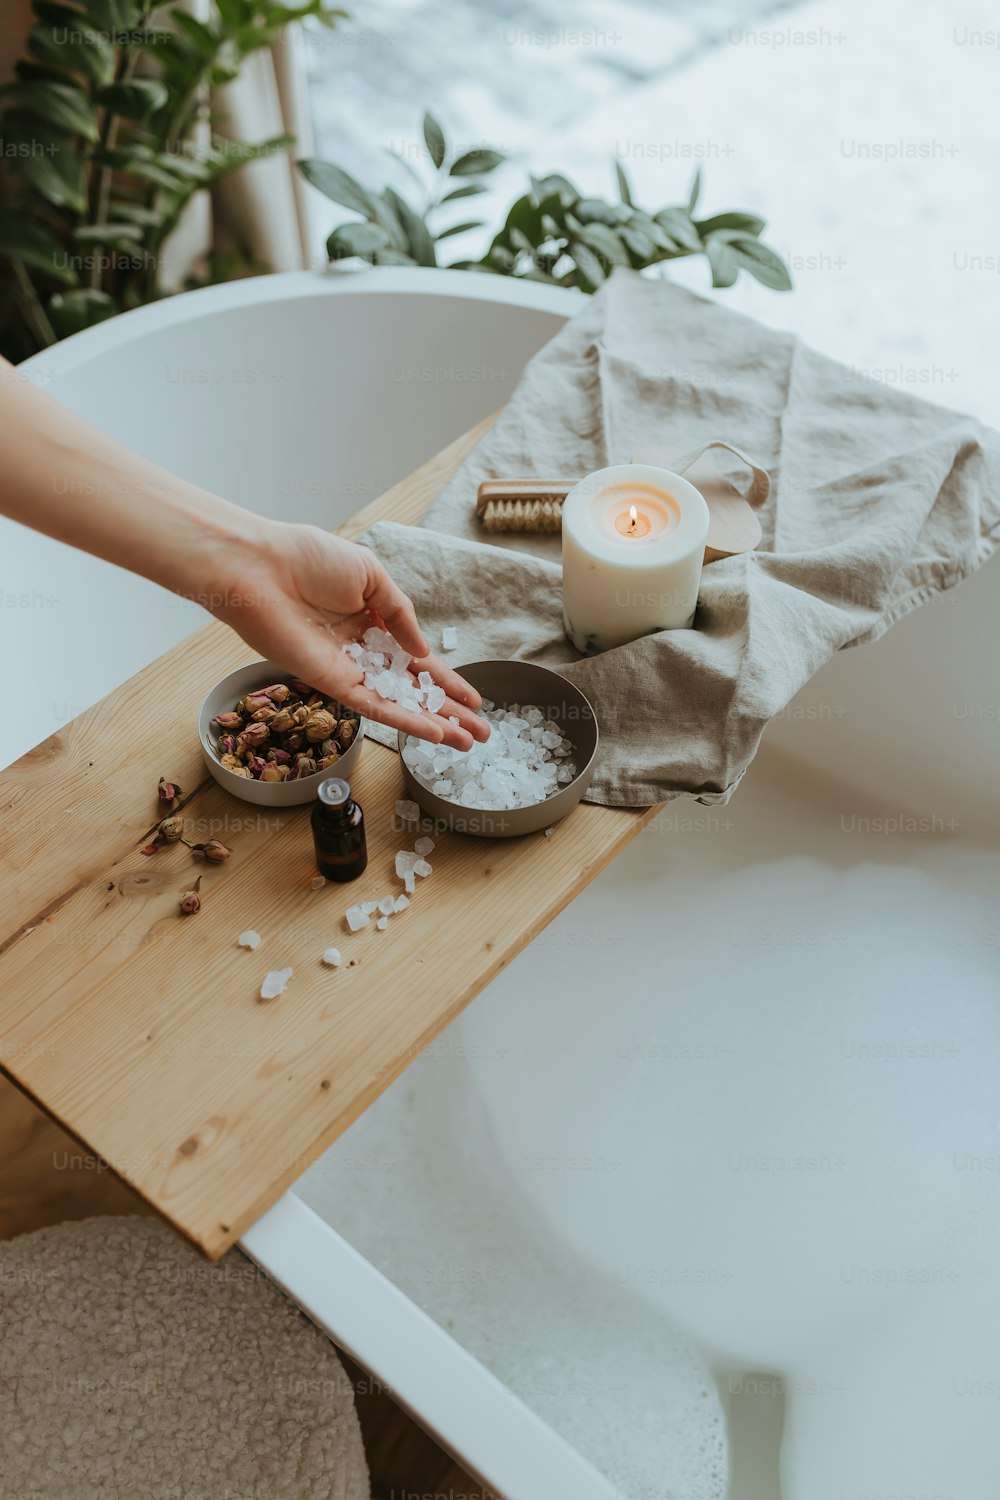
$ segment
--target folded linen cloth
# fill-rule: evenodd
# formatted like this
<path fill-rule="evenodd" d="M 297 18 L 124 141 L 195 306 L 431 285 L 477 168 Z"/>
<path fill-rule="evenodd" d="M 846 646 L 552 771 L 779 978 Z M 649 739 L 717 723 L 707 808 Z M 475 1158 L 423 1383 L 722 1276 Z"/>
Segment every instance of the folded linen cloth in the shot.
<path fill-rule="evenodd" d="M 897 619 L 981 566 L 1000 542 L 1000 436 L 976 421 L 871 381 L 785 335 L 673 285 L 620 270 L 530 362 L 501 417 L 432 505 L 419 529 L 380 522 L 363 537 L 411 597 L 433 646 L 445 625 L 457 627 L 460 645 L 450 662 L 506 656 L 547 665 L 574 682 L 593 702 L 602 732 L 601 754 L 588 799 L 605 805 L 648 806 L 687 793 L 706 803 L 726 802 L 755 754 L 767 724 L 836 650 L 878 639 Z M 563 634 L 559 537 L 517 534 L 483 543 L 473 510 L 478 484 L 488 478 L 587 474 L 656 443 L 685 451 L 719 436 L 749 454 L 771 474 L 771 494 L 759 513 L 764 534 L 758 551 L 718 560 L 704 568 L 695 627 L 660 632 L 594 657 L 581 657 Z"/>

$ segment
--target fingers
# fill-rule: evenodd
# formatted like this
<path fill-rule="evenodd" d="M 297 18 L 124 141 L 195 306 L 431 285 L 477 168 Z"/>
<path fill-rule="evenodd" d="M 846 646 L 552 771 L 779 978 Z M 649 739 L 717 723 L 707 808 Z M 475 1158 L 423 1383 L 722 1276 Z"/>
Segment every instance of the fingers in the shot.
<path fill-rule="evenodd" d="M 475 688 L 433 653 L 427 653 L 422 657 L 411 662 L 410 670 L 416 673 L 428 671 L 436 683 L 442 687 L 452 700 L 459 704 L 463 704 L 474 710 L 479 709 L 482 704 L 482 696 Z"/>
<path fill-rule="evenodd" d="M 364 591 L 364 598 L 367 607 L 381 618 L 387 628 L 405 650 L 413 656 L 421 656 L 427 653 L 428 645 L 419 627 L 413 605 L 408 597 L 394 582 L 376 558 L 372 554 L 369 565 L 369 575 Z"/>
<path fill-rule="evenodd" d="M 383 699 L 358 683 L 340 690 L 340 701 L 359 712 L 370 720 L 383 724 L 417 738 L 438 744 L 443 743 L 457 750 L 466 751 L 471 748 L 473 741 L 472 735 L 467 728 L 450 723 L 446 715 L 449 709 L 458 717 L 460 706 L 445 704 L 439 715 L 407 709 L 392 701 Z M 468 710 L 462 710 L 462 715 L 467 715 Z"/>

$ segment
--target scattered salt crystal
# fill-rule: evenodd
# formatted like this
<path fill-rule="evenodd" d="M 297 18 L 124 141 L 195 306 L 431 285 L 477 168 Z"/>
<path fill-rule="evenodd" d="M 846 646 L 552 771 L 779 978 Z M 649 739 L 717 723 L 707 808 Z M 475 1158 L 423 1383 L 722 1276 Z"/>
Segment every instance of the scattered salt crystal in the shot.
<path fill-rule="evenodd" d="M 403 877 L 404 883 L 404 888 L 407 894 L 412 895 L 415 891 L 415 877 L 412 869 L 408 869 Z"/>
<path fill-rule="evenodd" d="M 329 947 L 324 952 L 322 956 L 322 962 L 326 965 L 333 967 L 338 967 L 342 965 L 342 957 L 339 949 L 335 947 Z"/>
<path fill-rule="evenodd" d="M 355 905 L 348 908 L 345 914 L 346 919 L 349 930 L 353 932 L 358 930 L 368 924 L 370 920 L 369 915 L 359 906 Z"/>
<path fill-rule="evenodd" d="M 378 903 L 371 901 L 366 901 L 361 904 L 361 909 L 364 914 L 369 915 L 375 912 L 378 908 Z"/>
<path fill-rule="evenodd" d="M 411 851 L 401 850 L 396 853 L 395 860 L 395 872 L 398 877 L 403 878 L 411 871 L 420 857 Z"/>
<path fill-rule="evenodd" d="M 293 973 L 293 969 L 289 967 L 281 970 L 269 971 L 263 980 L 260 991 L 260 999 L 269 1000 L 277 997 L 283 993 Z"/>
<path fill-rule="evenodd" d="M 325 878 L 321 875 L 318 875 L 310 881 L 310 890 L 317 891 L 324 888 L 326 884 Z"/>
<path fill-rule="evenodd" d="M 430 838 L 426 836 L 422 836 L 415 841 L 414 848 L 415 853 L 420 856 L 424 856 L 432 852 L 435 847 L 434 841 Z"/>
<path fill-rule="evenodd" d="M 378 911 L 385 916 L 391 915 L 394 910 L 394 899 L 392 895 L 388 895 L 378 903 Z"/>
<path fill-rule="evenodd" d="M 421 671 L 418 675 L 417 679 L 419 687 L 423 689 L 425 692 L 434 686 L 433 679 L 430 673 L 426 671 Z"/>
<path fill-rule="evenodd" d="M 420 814 L 420 810 L 419 806 L 415 801 L 407 799 L 396 800 L 395 807 L 395 811 L 398 818 L 402 821 L 413 821 L 419 818 Z"/>
<path fill-rule="evenodd" d="M 552 827 L 549 827 L 544 830 L 544 836 L 547 838 L 551 837 L 554 831 Z"/>
<path fill-rule="evenodd" d="M 365 687 L 384 699 L 415 711 L 426 710 L 435 714 L 445 700 L 444 690 L 435 686 L 432 675 L 422 670 L 415 681 L 410 669 L 411 657 L 392 635 L 379 627 L 371 627 L 364 632 L 361 643 L 351 642 L 342 647 L 361 671 Z"/>
<path fill-rule="evenodd" d="M 259 946 L 261 939 L 260 934 L 253 930 L 246 930 L 240 934 L 237 940 L 239 946 L 249 949 L 254 950 Z"/>
<path fill-rule="evenodd" d="M 437 713 L 444 704 L 446 700 L 446 693 L 442 687 L 434 685 L 426 689 L 426 708 L 431 713 Z"/>
<path fill-rule="evenodd" d="M 388 927 L 388 916 L 383 915 L 377 920 L 376 925 L 377 929 L 384 930 Z"/>
<path fill-rule="evenodd" d="M 422 877 L 428 877 L 432 872 L 432 867 L 426 859 L 419 858 L 413 866 L 413 872 Z"/>
<path fill-rule="evenodd" d="M 410 904 L 407 895 L 400 895 L 395 898 L 394 911 L 398 913 L 406 909 Z"/>
<path fill-rule="evenodd" d="M 450 651 L 456 648 L 458 644 L 458 633 L 456 627 L 445 627 L 442 632 L 442 649 L 446 651 Z"/>

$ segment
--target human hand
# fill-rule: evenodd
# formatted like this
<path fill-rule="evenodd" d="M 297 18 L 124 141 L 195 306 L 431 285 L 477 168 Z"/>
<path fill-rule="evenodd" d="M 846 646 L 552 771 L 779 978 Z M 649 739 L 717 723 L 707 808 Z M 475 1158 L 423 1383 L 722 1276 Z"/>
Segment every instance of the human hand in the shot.
<path fill-rule="evenodd" d="M 412 605 L 370 550 L 309 525 L 258 521 L 253 534 L 222 550 L 213 567 L 209 608 L 263 656 L 282 663 L 289 672 L 370 719 L 393 726 L 419 738 L 467 751 L 475 740 L 488 739 L 489 727 L 475 712 L 483 700 L 475 689 L 428 650 Z M 416 712 L 382 698 L 364 687 L 362 669 L 341 649 L 372 625 L 383 625 L 412 656 L 411 673 L 427 671 L 448 696 L 438 713 Z"/>

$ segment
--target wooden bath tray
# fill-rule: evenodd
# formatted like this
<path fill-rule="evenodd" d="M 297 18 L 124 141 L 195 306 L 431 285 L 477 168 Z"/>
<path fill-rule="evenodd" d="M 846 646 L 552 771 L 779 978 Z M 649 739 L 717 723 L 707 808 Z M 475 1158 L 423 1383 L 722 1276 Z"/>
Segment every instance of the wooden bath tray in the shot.
<path fill-rule="evenodd" d="M 410 841 L 390 826 L 395 801 L 402 793 L 398 755 L 369 742 L 352 783 L 367 815 L 369 870 L 356 886 L 315 891 L 308 809 L 259 809 L 231 798 L 205 772 L 194 727 L 206 688 L 254 656 L 229 629 L 212 622 L 0 774 L 0 858 L 4 895 L 0 924 L 0 1067 L 15 1083 L 213 1259 L 222 1254 L 648 821 L 649 814 L 582 805 L 552 834 L 502 841 L 438 835 L 432 876 L 387 930 L 347 934 L 342 917 L 347 905 L 398 889 L 392 857 Z M 488 425 L 484 422 L 340 528 L 351 537 L 381 519 L 415 523 Z M 175 777 L 186 791 L 181 811 L 205 838 L 216 831 L 235 851 L 227 865 L 209 868 L 177 844 L 146 858 L 139 852 L 157 818 L 155 792 L 160 775 Z M 264 972 L 288 965 L 296 969 L 286 994 L 270 1004 L 257 1001 Z M 205 906 L 191 919 L 177 916 L 176 898 L 201 872 Z M 154 747 L 152 730 L 163 722 L 181 727 L 175 754 Z M 329 944 L 339 945 L 351 968 L 326 970 L 318 956 Z M 266 939 L 256 952 L 238 949 L 235 937 L 250 926 Z"/>

